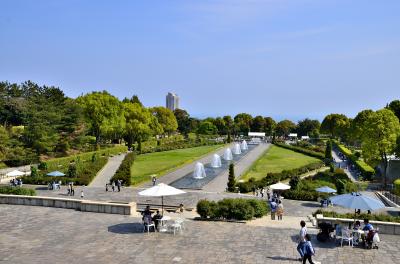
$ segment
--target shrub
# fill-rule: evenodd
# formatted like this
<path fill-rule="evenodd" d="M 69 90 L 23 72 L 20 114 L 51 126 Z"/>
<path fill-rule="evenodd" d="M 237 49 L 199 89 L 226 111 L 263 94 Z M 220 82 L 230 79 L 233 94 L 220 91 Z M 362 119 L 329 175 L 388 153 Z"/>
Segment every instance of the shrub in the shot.
<path fill-rule="evenodd" d="M 4 187 L 0 187 L 0 194 L 4 194 L 21 195 L 34 196 L 36 195 L 36 191 L 33 189 L 31 189 L 20 187 L 2 186 Z"/>
<path fill-rule="evenodd" d="M 129 152 L 125 157 L 120 166 L 113 177 L 112 177 L 111 181 L 115 181 L 120 180 L 122 181 L 124 185 L 129 186 L 132 184 L 131 179 L 131 168 L 133 164 L 136 157 L 135 153 L 133 152 Z"/>
<path fill-rule="evenodd" d="M 310 201 L 316 201 L 319 195 L 315 190 L 287 190 L 289 191 L 285 191 L 284 196 L 287 199 L 297 200 Z"/>
<path fill-rule="evenodd" d="M 47 170 L 48 168 L 48 164 L 45 162 L 40 162 L 38 166 L 38 169 L 41 170 Z"/>
<path fill-rule="evenodd" d="M 75 178 L 77 175 L 77 169 L 75 164 L 73 163 L 71 163 L 68 168 L 67 175 L 67 176 L 71 178 Z"/>
<path fill-rule="evenodd" d="M 213 201 L 204 200 L 200 200 L 197 204 L 197 212 L 200 216 L 202 218 L 214 217 L 215 213 L 216 206 L 217 204 Z"/>
<path fill-rule="evenodd" d="M 300 176 L 298 175 L 293 176 L 290 180 L 289 183 L 289 184 L 293 190 L 297 189 L 297 187 L 300 181 Z"/>
<path fill-rule="evenodd" d="M 197 211 L 199 215 L 203 218 L 218 219 L 245 220 L 249 220 L 255 217 L 261 217 L 267 214 L 268 210 L 268 207 L 264 201 L 253 199 L 227 198 L 216 202 L 205 200 L 200 200 L 197 205 Z"/>
<path fill-rule="evenodd" d="M 333 157 L 332 156 L 332 143 L 330 139 L 327 143 L 325 153 L 325 158 L 331 161 L 332 161 Z"/>
<path fill-rule="evenodd" d="M 33 177 L 37 177 L 38 175 L 38 171 L 36 167 L 35 166 L 31 166 L 31 175 L 29 176 Z"/>

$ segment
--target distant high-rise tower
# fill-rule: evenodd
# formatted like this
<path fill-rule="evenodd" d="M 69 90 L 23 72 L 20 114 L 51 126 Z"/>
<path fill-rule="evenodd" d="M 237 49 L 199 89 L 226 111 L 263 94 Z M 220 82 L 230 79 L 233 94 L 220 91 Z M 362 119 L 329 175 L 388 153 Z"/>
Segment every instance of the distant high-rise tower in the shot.
<path fill-rule="evenodd" d="M 179 98 L 177 94 L 171 93 L 169 92 L 166 97 L 166 107 L 172 111 L 176 110 L 175 109 L 179 108 Z"/>

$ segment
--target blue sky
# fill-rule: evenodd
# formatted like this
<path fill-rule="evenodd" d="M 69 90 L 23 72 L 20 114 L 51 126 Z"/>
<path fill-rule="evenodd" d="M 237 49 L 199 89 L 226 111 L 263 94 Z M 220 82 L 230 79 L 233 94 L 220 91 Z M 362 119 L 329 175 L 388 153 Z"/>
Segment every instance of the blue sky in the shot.
<path fill-rule="evenodd" d="M 178 93 L 181 98 L 181 106 L 194 116 L 203 117 L 247 112 L 256 115 L 272 116 L 278 119 L 287 118 L 295 120 L 306 117 L 320 118 L 329 113 L 335 112 L 353 116 L 359 111 L 366 108 L 379 109 L 392 100 L 400 98 L 400 1 L 396 0 L 286 0 L 144 1 L 83 1 L 1 0 L 0 7 L 0 80 L 20 82 L 28 79 L 43 84 L 59 86 L 68 96 L 75 97 L 94 90 L 107 90 L 120 98 L 137 94 L 146 106 L 165 105 L 165 95 L 169 91 Z"/>

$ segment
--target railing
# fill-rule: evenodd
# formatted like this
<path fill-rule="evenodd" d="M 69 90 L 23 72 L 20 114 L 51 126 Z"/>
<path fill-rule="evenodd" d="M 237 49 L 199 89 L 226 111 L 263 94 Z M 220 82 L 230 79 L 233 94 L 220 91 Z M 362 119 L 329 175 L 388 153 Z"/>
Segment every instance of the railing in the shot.
<path fill-rule="evenodd" d="M 382 191 L 381 193 L 388 199 L 394 203 L 400 206 L 400 197 L 388 191 Z"/>

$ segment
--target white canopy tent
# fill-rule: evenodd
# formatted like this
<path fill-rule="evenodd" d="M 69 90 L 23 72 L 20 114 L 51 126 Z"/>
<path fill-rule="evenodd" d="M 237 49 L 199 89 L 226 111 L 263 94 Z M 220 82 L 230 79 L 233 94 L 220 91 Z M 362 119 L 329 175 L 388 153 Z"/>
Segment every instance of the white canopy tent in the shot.
<path fill-rule="evenodd" d="M 12 171 L 7 173 L 6 176 L 9 177 L 17 177 L 24 176 L 25 174 L 25 173 L 18 170 L 14 170 Z"/>
<path fill-rule="evenodd" d="M 285 184 L 280 182 L 278 182 L 278 183 L 270 185 L 270 188 L 274 190 L 287 190 L 291 188 L 290 185 Z"/>

